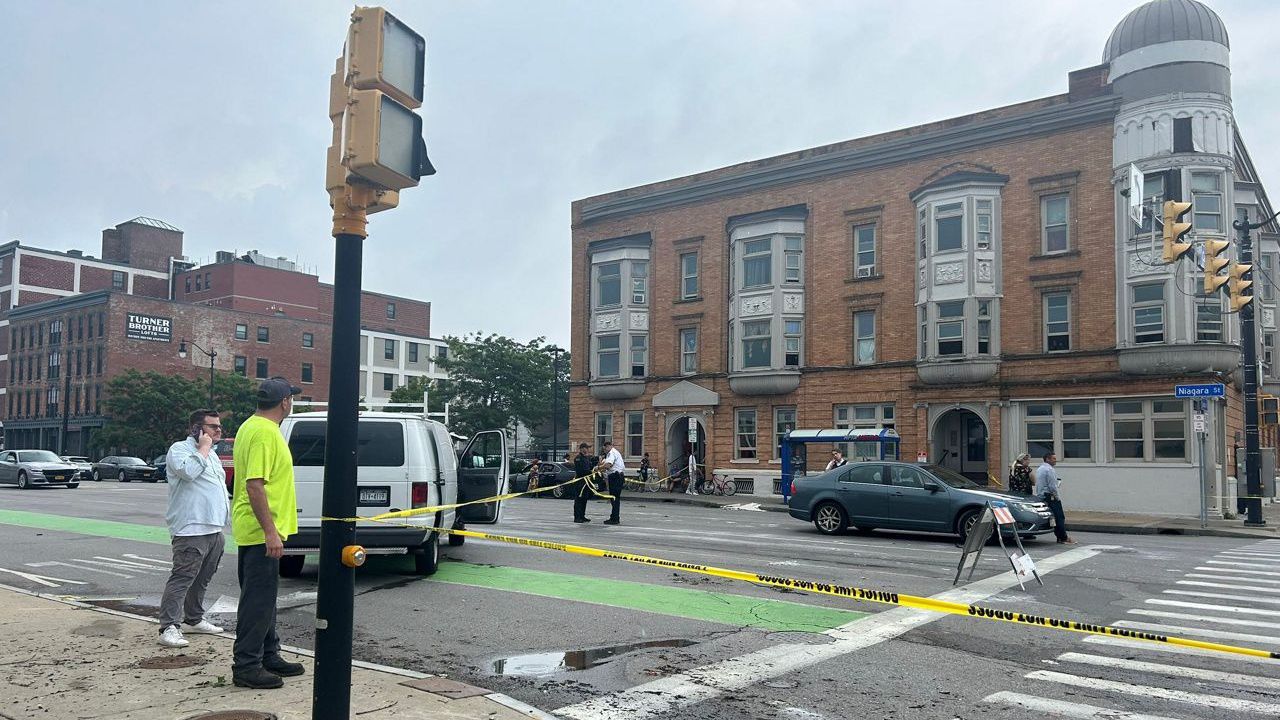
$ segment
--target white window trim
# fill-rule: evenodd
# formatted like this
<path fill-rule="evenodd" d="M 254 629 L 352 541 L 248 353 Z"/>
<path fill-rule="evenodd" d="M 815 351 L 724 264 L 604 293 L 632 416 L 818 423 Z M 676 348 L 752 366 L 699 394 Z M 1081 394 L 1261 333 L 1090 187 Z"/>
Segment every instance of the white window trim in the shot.
<path fill-rule="evenodd" d="M 855 224 L 852 230 L 853 239 L 854 277 L 858 278 L 875 277 L 878 261 L 878 245 L 879 241 L 878 222 L 873 221 Z M 871 234 L 871 249 L 866 251 L 861 248 L 861 231 L 869 229 Z M 861 257 L 864 252 L 868 252 L 872 255 L 870 264 L 862 264 Z"/>
<path fill-rule="evenodd" d="M 1167 287 L 1164 281 L 1153 283 L 1137 283 L 1129 286 L 1129 296 L 1131 300 L 1129 315 L 1129 327 L 1131 334 L 1131 340 L 1134 345 L 1152 345 L 1167 344 L 1169 340 L 1168 298 Z M 1159 306 L 1161 310 L 1161 341 L 1139 341 L 1137 337 L 1139 333 L 1135 315 L 1139 309 Z M 1161 301 L 1136 301 L 1136 290 L 1141 287 L 1149 287 L 1158 285 L 1161 289 Z"/>
<path fill-rule="evenodd" d="M 853 313 L 854 355 L 854 365 L 870 365 L 876 363 L 878 350 L 877 343 L 877 314 L 875 310 L 860 310 Z M 869 337 L 861 336 L 858 321 L 860 316 L 869 316 L 871 320 L 871 332 Z M 860 346 L 862 342 L 869 340 L 871 344 L 871 359 L 865 361 L 861 360 Z"/>
<path fill-rule="evenodd" d="M 1067 192 L 1042 195 L 1040 199 L 1041 239 L 1041 255 L 1055 255 L 1069 252 L 1071 248 L 1071 194 Z M 1065 236 L 1064 246 L 1060 249 L 1050 249 L 1048 245 L 1049 239 L 1049 229 L 1058 225 L 1050 225 L 1048 221 L 1048 209 L 1049 203 L 1061 199 L 1066 205 L 1062 226 Z"/>
<path fill-rule="evenodd" d="M 930 219 L 933 238 L 932 252 L 934 256 L 966 252 L 969 247 L 967 226 L 968 206 L 968 197 L 955 198 L 957 199 L 940 200 L 930 203 Z M 959 216 L 961 233 L 959 247 L 942 250 L 937 245 L 939 237 L 937 230 L 937 222 L 941 219 L 946 219 Z M 942 206 L 959 205 L 959 211 L 948 211 L 944 214 L 938 212 Z"/>
<path fill-rule="evenodd" d="M 621 341 L 622 335 L 619 333 L 607 333 L 593 336 L 594 344 L 594 350 L 592 359 L 594 366 L 594 377 L 597 379 L 618 379 L 622 377 L 621 349 Z M 615 338 L 618 342 L 617 346 L 606 351 L 618 355 L 618 370 L 617 374 L 607 375 L 602 374 L 600 358 L 605 351 L 601 346 L 601 340 L 606 338 Z"/>
<path fill-rule="evenodd" d="M 625 296 L 623 292 L 623 277 L 624 263 L 620 259 L 593 264 L 592 269 L 594 309 L 600 310 L 620 308 L 624 305 L 623 300 Z M 616 265 L 618 269 L 617 278 L 619 299 L 617 303 L 606 305 L 601 300 L 602 286 L 601 280 L 603 276 L 601 272 L 604 267 L 610 265 Z"/>
<path fill-rule="evenodd" d="M 759 317 L 739 320 L 739 355 L 737 363 L 742 371 L 755 371 L 768 369 L 776 367 L 773 358 L 775 350 L 774 339 L 774 323 L 772 317 Z M 745 344 L 748 340 L 757 341 L 762 338 L 767 340 L 769 344 L 769 362 L 762 366 L 755 366 L 747 367 L 746 362 L 746 348 Z M 746 327 L 747 323 L 765 323 L 768 327 L 766 334 L 746 335 Z"/>
<path fill-rule="evenodd" d="M 647 333 L 632 333 L 628 335 L 628 360 L 627 367 L 628 371 L 627 378 L 641 378 L 649 376 L 649 337 Z M 635 358 L 636 351 L 642 353 L 641 362 L 643 369 L 642 374 L 636 376 L 634 369 L 636 365 Z M 641 341 L 642 347 L 637 348 L 637 341 Z"/>
<path fill-rule="evenodd" d="M 1023 451 L 1030 452 L 1029 446 L 1032 441 L 1029 437 L 1028 426 L 1032 424 L 1048 424 L 1052 426 L 1050 443 L 1052 451 L 1063 464 L 1096 464 L 1099 453 L 1094 412 L 1094 401 L 1085 399 L 1028 402 L 1022 405 L 1022 431 Z M 1085 440 L 1064 441 L 1063 424 L 1085 422 L 1089 425 L 1089 437 Z M 1064 454 L 1064 442 L 1085 442 L 1090 443 L 1090 453 L 1088 458 L 1066 458 Z M 1062 405 L 1078 405 L 1087 406 L 1088 412 L 1082 415 L 1063 415 Z M 1051 405 L 1053 414 L 1032 416 L 1028 413 L 1031 405 Z M 1039 461 L 1041 457 L 1032 453 L 1033 460 Z"/>
<path fill-rule="evenodd" d="M 1114 398 L 1106 404 L 1108 446 L 1106 450 L 1107 461 L 1113 463 L 1135 463 L 1167 465 L 1172 464 L 1185 464 L 1191 462 L 1192 446 L 1185 401 L 1182 401 L 1183 409 L 1177 413 L 1154 413 L 1154 401 L 1171 401 L 1171 398 Z M 1184 448 L 1183 456 L 1179 458 L 1156 458 L 1154 424 L 1156 420 L 1176 420 L 1182 421 L 1182 440 Z M 1115 446 L 1116 438 L 1114 429 L 1116 421 L 1142 421 L 1143 458 L 1115 458 Z M 1119 415 L 1113 410 L 1116 402 L 1139 402 L 1143 405 L 1141 414 L 1129 414 Z"/>
<path fill-rule="evenodd" d="M 754 463 L 761 461 L 759 443 L 759 414 L 757 408 L 734 408 L 734 459 L 736 460 Z M 747 448 L 743 446 L 740 420 L 743 415 L 749 413 L 753 418 L 753 427 L 754 445 L 751 449 L 756 457 L 743 457 L 743 451 Z"/>
<path fill-rule="evenodd" d="M 1224 184 L 1224 177 L 1221 172 L 1204 170 L 1193 170 L 1190 175 L 1188 187 L 1192 188 L 1190 192 L 1193 206 L 1192 215 L 1193 232 L 1202 232 L 1221 235 L 1226 233 L 1224 222 L 1226 214 Z M 1194 186 L 1196 176 L 1211 176 L 1216 178 L 1219 190 L 1213 191 L 1195 191 Z M 1198 200 L 1208 197 L 1217 197 L 1219 210 L 1215 213 L 1211 212 L 1203 212 L 1199 209 L 1204 205 Z M 1217 228 L 1200 228 L 1196 222 L 1197 216 L 1217 216 Z"/>
<path fill-rule="evenodd" d="M 779 431 L 779 412 L 791 412 L 791 418 L 790 422 L 792 431 L 798 426 L 798 414 L 797 407 L 793 405 L 786 406 L 773 406 L 773 459 L 769 462 L 777 464 L 781 464 L 781 452 L 780 447 L 782 434 Z"/>
<path fill-rule="evenodd" d="M 701 292 L 700 281 L 700 251 L 695 250 L 680 253 L 678 258 L 680 281 L 680 298 L 686 300 L 698 298 Z M 691 256 L 693 260 L 693 272 L 688 274 L 684 260 Z M 689 279 L 693 279 L 694 291 L 691 295 L 686 289 Z"/>
<path fill-rule="evenodd" d="M 687 327 L 678 329 L 677 340 L 679 344 L 679 366 L 681 375 L 693 375 L 699 373 L 699 352 L 700 348 L 698 327 Z M 684 341 L 686 333 L 692 333 L 694 342 L 694 348 L 691 352 L 686 350 Z M 693 363 L 693 369 L 691 370 L 686 367 L 686 357 L 692 357 Z"/>
<path fill-rule="evenodd" d="M 626 411 L 624 415 L 625 446 L 624 449 L 626 458 L 638 459 L 642 457 L 644 453 L 644 426 L 645 422 L 644 417 L 644 411 Z M 631 420 L 635 417 L 639 417 L 640 421 L 640 430 L 638 435 L 631 432 L 632 427 Z M 632 438 L 640 437 L 640 453 L 631 453 Z"/>
<path fill-rule="evenodd" d="M 1043 351 L 1047 353 L 1068 353 L 1072 351 L 1072 304 L 1070 291 L 1062 290 L 1045 292 L 1042 296 L 1042 323 Z M 1059 336 L 1064 333 L 1050 333 L 1050 323 L 1049 312 L 1050 300 L 1058 297 L 1065 298 L 1066 314 L 1066 328 L 1067 348 L 1056 350 L 1051 349 L 1050 338 Z"/>

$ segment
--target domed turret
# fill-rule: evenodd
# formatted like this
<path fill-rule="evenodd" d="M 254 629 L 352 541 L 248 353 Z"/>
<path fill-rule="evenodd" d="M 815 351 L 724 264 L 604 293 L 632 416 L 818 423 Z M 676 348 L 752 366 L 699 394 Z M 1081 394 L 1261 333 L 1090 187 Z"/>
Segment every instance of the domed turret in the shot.
<path fill-rule="evenodd" d="M 1175 93 L 1209 93 L 1228 98 L 1230 94 L 1229 41 L 1225 25 L 1216 13 L 1197 0 L 1152 0 L 1130 12 L 1116 27 L 1108 39 L 1103 54 L 1104 61 L 1110 65 L 1109 78 L 1115 92 L 1130 102 Z"/>
<path fill-rule="evenodd" d="M 1228 35 L 1224 24 L 1217 14 L 1197 0 L 1153 0 L 1129 13 L 1116 27 L 1108 39 L 1104 51 L 1103 62 L 1110 62 L 1124 54 L 1154 45 L 1177 41 L 1209 41 L 1230 48 Z"/>

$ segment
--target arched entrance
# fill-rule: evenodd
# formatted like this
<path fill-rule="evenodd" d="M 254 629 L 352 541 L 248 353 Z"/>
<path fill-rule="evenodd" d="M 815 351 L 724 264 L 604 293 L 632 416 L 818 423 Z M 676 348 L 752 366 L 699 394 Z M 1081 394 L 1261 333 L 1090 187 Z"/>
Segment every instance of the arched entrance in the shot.
<path fill-rule="evenodd" d="M 682 416 L 673 421 L 668 431 L 667 438 L 666 468 L 662 476 L 674 474 L 685 466 L 691 448 L 701 464 L 705 462 L 706 438 L 706 429 L 697 418 L 690 416 Z"/>
<path fill-rule="evenodd" d="M 987 484 L 989 467 L 987 453 L 988 430 L 985 423 L 979 415 L 968 409 L 956 408 L 946 412 L 936 421 L 932 435 L 932 451 L 929 457 L 933 462 L 959 472 L 973 481 L 983 485 Z"/>

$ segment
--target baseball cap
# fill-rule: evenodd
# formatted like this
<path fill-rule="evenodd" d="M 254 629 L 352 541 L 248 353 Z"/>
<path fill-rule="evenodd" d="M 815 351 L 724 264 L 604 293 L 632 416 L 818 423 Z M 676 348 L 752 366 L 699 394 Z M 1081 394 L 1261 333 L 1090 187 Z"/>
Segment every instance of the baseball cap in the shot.
<path fill-rule="evenodd" d="M 303 392 L 301 388 L 293 385 L 285 378 L 281 376 L 276 376 L 261 382 L 257 392 L 257 400 L 261 402 L 279 402 L 290 396 L 297 395 Z"/>

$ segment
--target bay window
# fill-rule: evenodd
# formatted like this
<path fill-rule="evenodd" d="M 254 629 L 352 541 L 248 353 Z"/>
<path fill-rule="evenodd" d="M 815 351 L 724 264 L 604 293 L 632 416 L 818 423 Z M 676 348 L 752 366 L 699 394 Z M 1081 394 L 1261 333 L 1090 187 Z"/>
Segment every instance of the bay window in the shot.
<path fill-rule="evenodd" d="M 763 368 L 771 367 L 771 320 L 757 320 L 755 321 L 743 321 L 742 326 L 742 365 L 744 369 Z"/>
<path fill-rule="evenodd" d="M 615 378 L 619 376 L 619 335 L 602 335 L 597 337 L 597 372 L 599 378 Z"/>

